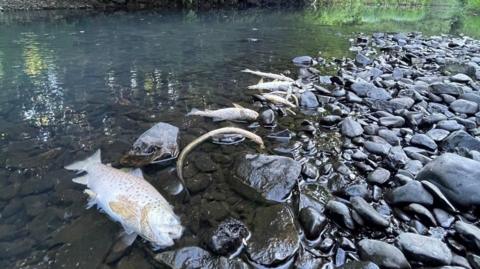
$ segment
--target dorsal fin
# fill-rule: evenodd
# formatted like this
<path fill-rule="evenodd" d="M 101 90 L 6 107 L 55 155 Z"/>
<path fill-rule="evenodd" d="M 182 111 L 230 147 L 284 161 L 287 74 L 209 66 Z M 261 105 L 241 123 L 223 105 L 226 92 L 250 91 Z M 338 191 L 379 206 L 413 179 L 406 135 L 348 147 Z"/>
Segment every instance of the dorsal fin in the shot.
<path fill-rule="evenodd" d="M 236 103 L 232 103 L 232 105 L 236 108 L 243 109 L 244 107 Z"/>

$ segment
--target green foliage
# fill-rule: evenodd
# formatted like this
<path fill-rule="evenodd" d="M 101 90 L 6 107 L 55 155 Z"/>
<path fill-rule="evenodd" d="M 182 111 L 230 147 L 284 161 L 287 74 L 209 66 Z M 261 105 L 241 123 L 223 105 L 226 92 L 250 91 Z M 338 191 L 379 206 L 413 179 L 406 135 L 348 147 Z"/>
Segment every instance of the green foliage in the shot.
<path fill-rule="evenodd" d="M 480 11 L 480 0 L 466 0 L 466 5 L 469 10 L 478 11 Z"/>

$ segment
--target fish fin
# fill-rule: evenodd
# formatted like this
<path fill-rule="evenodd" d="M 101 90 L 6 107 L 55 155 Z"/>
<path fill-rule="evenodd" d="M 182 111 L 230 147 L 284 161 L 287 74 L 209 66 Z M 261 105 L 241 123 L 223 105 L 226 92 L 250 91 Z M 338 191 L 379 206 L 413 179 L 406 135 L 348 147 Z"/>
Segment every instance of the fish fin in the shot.
<path fill-rule="evenodd" d="M 259 80 L 258 84 L 260 84 L 264 83 L 264 81 L 263 77 Z"/>
<path fill-rule="evenodd" d="M 199 112 L 203 112 L 201 111 L 200 110 L 196 108 L 192 108 L 192 109 L 188 114 L 187 112 L 186 116 L 198 115 Z"/>
<path fill-rule="evenodd" d="M 86 194 L 89 196 L 88 202 L 86 208 L 89 209 L 95 205 L 97 201 L 96 198 L 97 198 L 97 194 L 91 190 L 89 189 L 85 189 L 84 192 Z"/>
<path fill-rule="evenodd" d="M 241 72 L 246 73 L 252 73 L 253 71 L 247 68 L 248 69 L 241 70 Z"/>
<path fill-rule="evenodd" d="M 243 109 L 244 107 L 236 103 L 232 103 L 232 105 L 236 108 Z"/>
<path fill-rule="evenodd" d="M 84 160 L 75 162 L 71 164 L 64 167 L 65 169 L 70 170 L 85 171 L 91 166 L 95 164 L 100 164 L 101 162 L 101 152 L 99 148 L 92 156 L 91 156 Z"/>
<path fill-rule="evenodd" d="M 88 179 L 87 175 L 82 176 L 78 177 L 72 179 L 73 182 L 76 183 L 84 185 L 87 185 L 88 183 Z"/>
<path fill-rule="evenodd" d="M 138 236 L 137 233 L 133 232 L 128 233 L 127 231 L 122 231 L 120 235 L 120 240 L 123 245 L 128 247 L 132 245 L 137 237 Z"/>
<path fill-rule="evenodd" d="M 212 117 L 212 121 L 216 122 L 223 121 L 225 120 L 222 118 L 216 117 Z"/>

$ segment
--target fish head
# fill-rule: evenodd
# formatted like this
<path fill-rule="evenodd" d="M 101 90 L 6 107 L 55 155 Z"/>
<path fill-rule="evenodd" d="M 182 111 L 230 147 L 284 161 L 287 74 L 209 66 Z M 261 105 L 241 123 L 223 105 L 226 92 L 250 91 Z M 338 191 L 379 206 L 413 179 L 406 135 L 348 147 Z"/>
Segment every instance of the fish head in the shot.
<path fill-rule="evenodd" d="M 151 241 L 157 246 L 165 247 L 170 246 L 174 244 L 173 240 L 181 237 L 184 229 L 180 222 L 179 217 L 175 215 L 175 214 L 169 205 L 163 205 L 151 208 L 148 213 L 148 225 L 151 231 Z"/>

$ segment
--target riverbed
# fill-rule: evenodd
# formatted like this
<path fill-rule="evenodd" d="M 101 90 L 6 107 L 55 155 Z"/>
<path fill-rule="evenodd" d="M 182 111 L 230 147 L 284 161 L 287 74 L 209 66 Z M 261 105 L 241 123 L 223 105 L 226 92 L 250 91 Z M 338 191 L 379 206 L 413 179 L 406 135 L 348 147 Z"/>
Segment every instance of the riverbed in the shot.
<path fill-rule="evenodd" d="M 133 247 L 118 257 L 107 256 L 121 227 L 94 209 L 85 210 L 86 200 L 82 187 L 71 182 L 73 174 L 63 169 L 64 165 L 85 157 L 100 148 L 104 162 L 119 167 L 119 161 L 138 136 L 157 122 L 167 122 L 180 128 L 180 145 L 184 146 L 202 133 L 228 124 L 184 116 L 193 108 L 212 109 L 231 106 L 233 102 L 252 108 L 252 97 L 246 86 L 258 83 L 258 78 L 239 72 L 246 68 L 297 76 L 297 68 L 292 65 L 291 59 L 302 54 L 327 59 L 353 57 L 350 40 L 359 33 L 420 31 L 427 35 L 449 34 L 454 35 L 464 34 L 480 39 L 478 16 L 464 14 L 460 6 L 437 5 L 409 8 L 357 7 L 327 7 L 314 10 L 276 10 L 254 9 L 241 11 L 189 12 L 168 12 L 148 11 L 107 13 L 91 11 L 63 11 L 7 12 L 0 14 L 2 36 L 0 40 L 0 160 L 2 164 L 0 183 L 0 244 L 9 250 L 0 253 L 1 268 L 156 268 L 149 245 L 138 240 Z M 254 213 L 265 206 L 245 198 L 229 188 L 227 170 L 236 152 L 256 152 L 255 144 L 245 143 L 234 146 L 219 146 L 208 143 L 199 147 L 187 173 L 190 177 L 196 175 L 201 179 L 191 184 L 196 191 L 190 201 L 175 193 L 178 183 L 172 166 L 155 166 L 145 169 L 146 178 L 166 196 L 186 226 L 186 233 L 173 248 L 192 245 L 204 247 L 202 235 L 228 217 L 239 218 L 249 226 L 255 222 Z M 316 116 L 308 112 L 300 112 L 295 116 L 283 117 L 272 132 L 287 129 L 298 129 L 303 119 Z M 326 133 L 318 142 L 321 150 L 330 151 L 341 142 L 338 135 Z M 322 71 L 327 74 L 335 69 L 326 66 Z"/>

